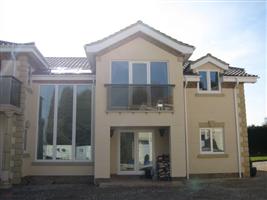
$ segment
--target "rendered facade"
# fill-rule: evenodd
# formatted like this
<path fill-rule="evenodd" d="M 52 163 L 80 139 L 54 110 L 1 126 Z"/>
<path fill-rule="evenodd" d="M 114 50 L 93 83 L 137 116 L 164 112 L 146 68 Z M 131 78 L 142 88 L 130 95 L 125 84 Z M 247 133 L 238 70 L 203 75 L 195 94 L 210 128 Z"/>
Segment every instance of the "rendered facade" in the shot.
<path fill-rule="evenodd" d="M 244 88 L 244 83 L 255 83 L 258 77 L 246 73 L 244 69 L 234 67 L 210 54 L 193 61 L 189 59 L 195 48 L 173 38 L 139 21 L 102 40 L 84 45 L 86 57 L 44 57 L 33 43 L 20 44 L 0 41 L 1 76 L 0 81 L 0 179 L 2 185 L 19 184 L 24 176 L 93 176 L 95 182 L 108 181 L 114 176 L 134 175 L 138 176 L 144 173 L 143 168 L 150 167 L 157 173 L 156 160 L 159 155 L 170 155 L 170 175 L 172 179 L 187 178 L 195 176 L 249 176 L 248 148 Z"/>

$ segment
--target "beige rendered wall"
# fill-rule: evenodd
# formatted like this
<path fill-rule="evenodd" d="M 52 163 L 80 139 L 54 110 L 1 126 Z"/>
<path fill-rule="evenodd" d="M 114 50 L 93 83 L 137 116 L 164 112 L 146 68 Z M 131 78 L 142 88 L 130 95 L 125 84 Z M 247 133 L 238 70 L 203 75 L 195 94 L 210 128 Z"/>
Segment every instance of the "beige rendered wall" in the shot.
<path fill-rule="evenodd" d="M 30 126 L 28 131 L 27 144 L 27 152 L 24 153 L 22 172 L 22 176 L 39 175 L 93 175 L 93 166 L 84 165 L 84 163 L 79 165 L 79 163 L 61 163 L 54 161 L 49 161 L 45 163 L 40 162 L 36 161 L 36 154 L 38 130 L 38 114 L 39 84 L 33 83 L 31 89 L 33 90 L 27 94 L 26 103 L 26 121 L 29 120 Z"/>
<path fill-rule="evenodd" d="M 196 95 L 197 91 L 197 88 L 191 88 L 187 90 L 187 94 L 188 124 L 189 146 L 189 160 L 190 174 L 224 173 L 238 173 L 237 143 L 235 121 L 234 92 L 233 88 L 222 88 L 222 94 L 206 95 Z M 224 123 L 224 134 L 225 154 L 222 156 L 200 156 L 200 140 L 199 123 L 208 123 L 209 121 L 213 121 L 216 123 Z"/>
<path fill-rule="evenodd" d="M 136 38 L 121 46 L 108 52 L 105 54 L 96 58 L 96 101 L 95 138 L 95 179 L 109 178 L 111 172 L 115 170 L 114 166 L 110 166 L 111 162 L 110 161 L 111 158 L 110 151 L 115 151 L 111 148 L 110 133 L 110 127 L 125 127 L 129 126 L 134 127 L 141 127 L 166 126 L 170 127 L 170 150 L 172 174 L 173 177 L 185 177 L 186 173 L 185 160 L 185 138 L 183 92 L 183 83 L 182 60 L 149 42 L 141 38 Z M 169 84 L 175 84 L 174 95 L 174 112 L 164 112 L 160 113 L 156 112 L 107 112 L 107 91 L 104 84 L 110 83 L 110 65 L 112 60 L 148 61 L 168 61 Z"/>

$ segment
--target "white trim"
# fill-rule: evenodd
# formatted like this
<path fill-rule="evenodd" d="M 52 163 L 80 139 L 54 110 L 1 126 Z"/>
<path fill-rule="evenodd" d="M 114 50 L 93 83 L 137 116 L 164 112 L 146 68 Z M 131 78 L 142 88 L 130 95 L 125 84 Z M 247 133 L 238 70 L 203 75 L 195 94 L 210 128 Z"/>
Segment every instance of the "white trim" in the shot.
<path fill-rule="evenodd" d="M 212 63 L 217 66 L 224 70 L 228 70 L 229 66 L 229 64 L 224 64 L 226 63 L 221 62 L 218 60 L 214 58 L 209 55 L 207 55 L 207 56 L 196 62 L 192 64 L 191 65 L 191 69 L 194 69 L 209 62 Z"/>
<path fill-rule="evenodd" d="M 250 77 L 234 76 L 223 76 L 222 79 L 223 82 L 237 82 L 237 80 L 240 84 L 242 82 L 245 83 L 256 83 L 258 78 L 259 77 Z"/>
<path fill-rule="evenodd" d="M 44 80 L 69 80 L 67 81 L 72 80 L 88 80 L 86 81 L 92 80 L 92 81 L 96 79 L 95 75 L 91 75 L 77 74 L 73 75 L 75 74 L 68 75 L 70 74 L 66 74 L 62 75 L 64 74 L 59 75 L 59 74 L 57 75 L 52 74 L 48 75 L 32 75 L 32 79 L 33 81 Z"/>
<path fill-rule="evenodd" d="M 225 139 L 224 128 L 222 127 L 211 127 L 213 128 L 207 127 L 201 127 L 200 129 L 199 127 L 199 131 L 200 145 L 200 154 L 224 154 L 225 152 L 225 141 L 224 137 Z M 221 152 L 214 152 L 213 149 L 213 131 L 216 129 L 220 129 L 222 130 L 221 134 L 222 132 L 223 142 L 223 151 Z M 212 150 L 208 151 L 202 151 L 202 145 L 201 130 L 204 130 L 205 131 L 205 135 L 207 134 L 207 130 L 211 131 L 210 132 L 210 138 L 211 144 L 210 142 L 211 147 L 209 148 Z"/>
<path fill-rule="evenodd" d="M 41 54 L 36 47 L 37 46 L 31 45 L 26 45 L 20 44 L 22 45 L 15 45 L 0 47 L 0 52 L 12 52 L 19 53 L 23 52 L 30 53 L 34 54 L 43 65 L 47 68 L 49 68 L 48 64 L 47 63 Z"/>
<path fill-rule="evenodd" d="M 194 47 L 192 47 L 176 42 L 165 36 L 153 30 L 142 24 L 138 23 L 129 28 L 125 30 L 120 32 L 117 34 L 101 42 L 94 43 L 85 45 L 85 49 L 87 53 L 95 53 L 100 51 L 124 39 L 138 32 L 142 32 L 159 41 L 167 45 L 184 54 L 192 54 L 194 50 Z"/>
<path fill-rule="evenodd" d="M 184 75 L 184 82 L 199 82 L 200 80 L 200 76 L 198 75 Z"/>

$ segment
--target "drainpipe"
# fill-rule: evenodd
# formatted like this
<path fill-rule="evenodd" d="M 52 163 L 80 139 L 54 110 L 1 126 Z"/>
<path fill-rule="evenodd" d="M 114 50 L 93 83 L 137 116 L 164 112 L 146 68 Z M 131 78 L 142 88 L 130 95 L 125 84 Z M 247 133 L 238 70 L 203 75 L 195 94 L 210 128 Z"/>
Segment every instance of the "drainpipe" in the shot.
<path fill-rule="evenodd" d="M 189 151 L 188 144 L 188 131 L 187 116 L 187 105 L 186 90 L 188 82 L 189 81 L 185 80 L 184 93 L 184 108 L 185 124 L 185 138 L 186 154 L 186 176 L 188 180 L 189 178 L 189 154 L 188 149 Z"/>
<path fill-rule="evenodd" d="M 17 69 L 16 64 L 16 59 L 14 51 L 15 51 L 15 44 L 12 44 L 12 49 L 11 54 L 12 60 L 13 64 L 12 62 L 13 68 L 13 76 L 16 77 L 15 74 L 16 76 L 16 67 Z"/>
<path fill-rule="evenodd" d="M 241 154 L 240 147 L 240 137 L 239 122 L 238 113 L 237 96 L 237 90 L 239 83 L 239 81 L 237 77 L 236 79 L 236 83 L 234 89 L 234 97 L 235 109 L 235 113 L 236 129 L 237 146 L 238 160 L 238 166 L 239 178 L 242 178 L 241 159 L 241 157 L 240 152 Z"/>

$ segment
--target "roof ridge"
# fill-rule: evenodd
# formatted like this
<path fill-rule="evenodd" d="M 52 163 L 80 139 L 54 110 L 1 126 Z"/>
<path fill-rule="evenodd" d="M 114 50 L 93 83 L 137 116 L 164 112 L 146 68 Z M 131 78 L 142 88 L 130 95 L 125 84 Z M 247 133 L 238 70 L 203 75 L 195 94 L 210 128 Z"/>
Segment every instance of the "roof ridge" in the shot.
<path fill-rule="evenodd" d="M 0 45 L 35 45 L 35 42 L 20 43 L 10 42 L 11 41 L 0 40 Z"/>
<path fill-rule="evenodd" d="M 126 28 L 121 29 L 118 31 L 112 34 L 111 34 L 108 36 L 101 39 L 84 45 L 84 46 L 91 45 L 101 42 L 102 42 L 120 33 L 121 32 L 126 30 L 136 25 L 140 24 L 145 26 L 165 36 L 166 37 L 167 37 L 172 40 L 183 45 L 185 45 L 195 49 L 196 48 L 192 45 L 190 45 L 186 43 L 180 41 L 164 33 L 145 23 L 140 20 L 138 20 L 138 21 L 130 25 L 125 27 Z"/>
<path fill-rule="evenodd" d="M 45 56 L 45 58 L 88 58 L 86 56 L 82 57 L 83 56 Z"/>

